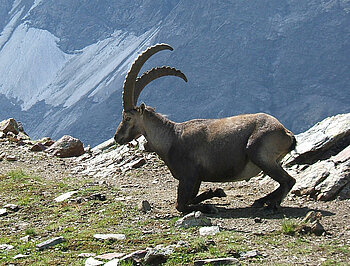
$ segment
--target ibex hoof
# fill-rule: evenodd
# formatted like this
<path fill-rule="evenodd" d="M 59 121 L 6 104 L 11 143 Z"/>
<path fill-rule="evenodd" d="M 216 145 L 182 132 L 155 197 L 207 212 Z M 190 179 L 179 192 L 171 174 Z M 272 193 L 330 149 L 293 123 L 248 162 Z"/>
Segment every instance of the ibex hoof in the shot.
<path fill-rule="evenodd" d="M 257 200 L 251 205 L 253 208 L 260 208 L 264 207 L 264 202 Z"/>
<path fill-rule="evenodd" d="M 265 208 L 264 206 L 264 212 L 270 213 L 273 214 L 280 213 L 281 211 L 282 210 L 280 205 L 276 203 L 272 203 L 268 204 Z"/>

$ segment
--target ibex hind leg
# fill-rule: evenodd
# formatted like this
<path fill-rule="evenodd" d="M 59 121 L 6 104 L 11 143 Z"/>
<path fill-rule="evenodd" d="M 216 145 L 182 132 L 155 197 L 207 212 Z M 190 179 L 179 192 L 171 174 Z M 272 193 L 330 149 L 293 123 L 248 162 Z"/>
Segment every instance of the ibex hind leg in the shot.
<path fill-rule="evenodd" d="M 269 194 L 259 199 L 254 202 L 253 207 L 262 207 L 266 205 L 268 209 L 275 211 L 279 209 L 282 201 L 291 189 L 295 183 L 295 179 L 288 174 L 281 166 L 278 162 L 268 163 L 263 163 L 259 162 L 259 163 L 256 162 L 258 166 L 262 169 L 264 173 L 268 175 L 272 178 L 279 183 L 279 187 L 275 190 Z"/>
<path fill-rule="evenodd" d="M 253 205 L 255 207 L 262 207 L 266 205 L 270 209 L 275 210 L 279 209 L 282 201 L 295 184 L 295 179 L 288 174 L 281 166 L 280 161 L 289 150 L 292 143 L 292 138 L 288 135 L 286 135 L 284 130 L 270 133 L 269 135 L 253 136 L 249 141 L 247 147 L 247 154 L 250 160 L 262 170 L 266 174 L 279 183 L 279 187 L 274 191 L 262 198 L 255 201 Z"/>
<path fill-rule="evenodd" d="M 275 190 L 266 196 L 259 199 L 254 202 L 253 207 L 263 207 L 266 205 L 268 209 L 275 211 L 279 209 L 282 201 L 291 189 L 295 183 L 295 179 L 288 174 L 282 167 L 279 161 L 281 152 L 273 151 L 275 150 L 267 149 L 262 145 L 258 145 L 258 143 L 255 143 L 256 146 L 252 145 L 249 150 L 248 148 L 249 159 L 255 164 L 267 175 L 279 183 L 279 187 Z"/>

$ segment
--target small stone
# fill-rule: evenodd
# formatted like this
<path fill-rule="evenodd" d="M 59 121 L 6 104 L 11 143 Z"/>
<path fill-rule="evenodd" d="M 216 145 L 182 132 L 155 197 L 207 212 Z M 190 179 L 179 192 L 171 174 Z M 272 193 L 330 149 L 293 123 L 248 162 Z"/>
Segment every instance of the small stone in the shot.
<path fill-rule="evenodd" d="M 107 254 L 102 254 L 95 257 L 97 259 L 110 260 L 123 257 L 124 255 L 125 257 L 125 253 L 105 253 Z"/>
<path fill-rule="evenodd" d="M 127 237 L 123 234 L 94 234 L 94 236 L 93 237 L 100 240 L 125 240 L 126 238 Z"/>
<path fill-rule="evenodd" d="M 211 235 L 215 235 L 220 232 L 220 230 L 218 226 L 210 226 L 206 227 L 201 227 L 199 230 L 200 235 L 202 236 Z"/>
<path fill-rule="evenodd" d="M 321 236 L 325 231 L 325 230 L 321 223 L 317 220 L 311 224 L 311 229 L 312 233 L 313 233 L 318 236 Z"/>
<path fill-rule="evenodd" d="M 147 253 L 144 258 L 144 263 L 147 265 L 159 265 L 165 262 L 167 262 L 166 261 L 170 254 L 172 254 L 174 249 L 173 248 L 172 246 L 163 247 L 162 245 L 159 245 L 154 248 L 149 248 L 147 249 Z"/>
<path fill-rule="evenodd" d="M 8 213 L 7 209 L 0 209 L 0 217 L 3 216 L 4 216 L 8 215 Z"/>
<path fill-rule="evenodd" d="M 57 202 L 61 202 L 69 198 L 75 194 L 79 192 L 77 191 L 70 191 L 72 192 L 68 192 L 63 194 L 59 196 L 54 199 Z"/>
<path fill-rule="evenodd" d="M 37 249 L 40 251 L 48 248 L 55 245 L 59 244 L 66 241 L 65 240 L 63 237 L 56 237 L 51 239 L 50 239 L 46 241 L 40 243 L 36 245 Z"/>
<path fill-rule="evenodd" d="M 19 209 L 18 205 L 12 204 L 7 204 L 3 207 L 13 212 L 15 212 L 19 210 Z"/>
<path fill-rule="evenodd" d="M 150 209 L 152 209 L 150 204 L 147 200 L 143 200 L 140 204 L 138 209 L 143 212 L 146 213 L 150 211 L 152 210 Z"/>
<path fill-rule="evenodd" d="M 147 161 L 143 158 L 138 158 L 140 159 L 137 159 L 128 163 L 127 163 L 122 166 L 121 165 L 121 170 L 122 172 L 126 172 L 128 170 L 133 168 L 134 169 L 138 168 L 145 164 L 146 162 Z"/>
<path fill-rule="evenodd" d="M 81 197 L 79 197 L 69 200 L 70 203 L 74 203 L 79 204 L 83 202 L 84 201 L 85 201 L 87 200 Z"/>
<path fill-rule="evenodd" d="M 89 258 L 85 261 L 85 266 L 94 266 L 103 265 L 104 263 L 95 259 L 91 257 Z"/>
<path fill-rule="evenodd" d="M 50 139 L 47 139 L 44 143 L 43 141 L 44 146 L 49 147 L 51 146 L 56 142 Z"/>
<path fill-rule="evenodd" d="M 262 218 L 258 217 L 257 216 L 254 220 L 255 223 L 262 223 Z"/>
<path fill-rule="evenodd" d="M 212 225 L 211 220 L 206 217 L 199 211 L 195 212 L 193 212 L 188 214 L 176 221 L 175 226 L 178 227 L 188 228 L 196 226 L 208 226 Z"/>
<path fill-rule="evenodd" d="M 13 155 L 8 155 L 6 158 L 7 161 L 17 161 L 17 157 Z"/>
<path fill-rule="evenodd" d="M 137 251 L 136 251 L 126 255 L 119 260 L 117 260 L 121 262 L 124 261 L 131 261 L 136 263 L 134 264 L 140 263 L 142 259 L 146 256 L 147 252 L 147 250 L 139 250 Z M 108 262 L 108 265 L 106 263 L 106 266 L 107 266 L 111 266 L 115 264 L 112 264 L 113 260 L 109 262 L 111 263 L 109 264 Z"/>
<path fill-rule="evenodd" d="M 256 250 L 251 250 L 253 251 L 241 252 L 239 253 L 240 257 L 240 258 L 244 259 L 258 257 L 258 256 L 262 256 L 260 252 Z"/>
<path fill-rule="evenodd" d="M 118 201 L 124 201 L 127 199 L 123 197 L 117 197 L 113 200 Z"/>
<path fill-rule="evenodd" d="M 189 244 L 186 242 L 182 240 L 181 240 L 177 242 L 176 247 L 189 247 Z"/>
<path fill-rule="evenodd" d="M 18 254 L 14 256 L 13 259 L 19 259 L 24 258 L 30 256 L 28 255 Z"/>
<path fill-rule="evenodd" d="M 34 144 L 30 149 L 30 151 L 36 152 L 43 151 L 47 149 L 47 147 L 41 143 L 37 142 L 39 143 Z"/>
<path fill-rule="evenodd" d="M 236 258 L 229 257 L 227 258 L 222 258 L 210 259 L 200 260 L 194 261 L 194 265 L 197 266 L 210 264 L 208 265 L 240 265 L 239 260 Z"/>
<path fill-rule="evenodd" d="M 316 221 L 318 221 L 322 219 L 322 215 L 321 212 L 309 211 L 306 215 L 304 219 L 303 220 L 304 223 L 312 223 Z"/>
<path fill-rule="evenodd" d="M 5 244 L 0 244 L 0 250 L 10 250 L 14 248 L 14 246 L 13 245 Z"/>
<path fill-rule="evenodd" d="M 88 197 L 88 200 L 94 200 L 105 201 L 107 199 L 106 196 L 100 193 L 95 193 Z"/>
<path fill-rule="evenodd" d="M 29 242 L 31 238 L 29 235 L 27 235 L 25 236 L 20 238 L 20 241 L 25 242 Z"/>

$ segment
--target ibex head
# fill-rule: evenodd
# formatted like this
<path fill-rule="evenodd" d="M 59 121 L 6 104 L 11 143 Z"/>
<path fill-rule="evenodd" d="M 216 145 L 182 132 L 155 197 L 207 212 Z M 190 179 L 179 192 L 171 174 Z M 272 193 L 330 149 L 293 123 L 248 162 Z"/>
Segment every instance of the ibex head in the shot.
<path fill-rule="evenodd" d="M 143 103 L 138 107 L 136 105 L 140 94 L 144 87 L 152 81 L 160 77 L 171 75 L 179 77 L 187 82 L 187 78 L 181 71 L 174 68 L 164 67 L 154 68 L 144 73 L 138 78 L 138 74 L 146 61 L 154 54 L 162 50 L 168 49 L 169 50 L 173 50 L 173 48 L 166 44 L 157 44 L 150 47 L 138 56 L 132 65 L 125 79 L 123 90 L 123 109 L 122 120 L 116 131 L 114 138 L 117 143 L 124 144 L 134 139 L 143 134 L 143 123 L 142 119 L 144 111 L 146 107 Z"/>

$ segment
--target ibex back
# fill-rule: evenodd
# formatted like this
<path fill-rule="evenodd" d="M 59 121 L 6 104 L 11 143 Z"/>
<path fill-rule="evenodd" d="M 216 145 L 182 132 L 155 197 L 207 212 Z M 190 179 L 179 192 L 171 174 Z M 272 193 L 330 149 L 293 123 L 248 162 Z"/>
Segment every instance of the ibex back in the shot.
<path fill-rule="evenodd" d="M 253 207 L 266 207 L 274 210 L 280 207 L 281 202 L 294 185 L 295 181 L 281 166 L 280 162 L 283 157 L 295 147 L 296 143 L 294 135 L 281 124 L 276 118 L 264 113 L 248 114 L 218 119 L 198 119 L 179 123 L 173 122 L 143 103 L 139 107 L 135 105 L 143 88 L 153 80 L 163 76 L 171 75 L 180 77 L 187 82 L 186 76 L 179 70 L 168 67 L 154 68 L 141 76 L 137 77 L 142 66 L 153 54 L 165 49 L 173 50 L 168 44 L 158 44 L 149 48 L 137 57 L 132 65 L 126 77 L 123 90 L 123 117 L 115 135 L 115 141 L 120 144 L 124 144 L 142 135 L 146 138 L 153 151 L 157 153 L 166 164 L 173 175 L 179 182 L 176 209 L 181 212 L 189 212 L 195 210 L 199 210 L 203 212 L 216 212 L 215 208 L 199 203 L 207 199 L 227 196 L 222 189 L 209 190 L 197 196 L 202 181 L 215 182 L 228 182 L 249 179 L 262 171 L 280 184 L 276 190 L 264 197 L 255 201 Z"/>

